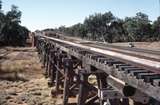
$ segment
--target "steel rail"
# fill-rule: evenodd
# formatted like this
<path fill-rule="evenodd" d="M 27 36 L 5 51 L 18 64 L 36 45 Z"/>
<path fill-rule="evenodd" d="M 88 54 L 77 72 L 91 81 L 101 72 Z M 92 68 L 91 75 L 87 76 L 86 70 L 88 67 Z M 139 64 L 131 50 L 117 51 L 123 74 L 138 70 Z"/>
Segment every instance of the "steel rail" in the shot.
<path fill-rule="evenodd" d="M 137 57 L 133 56 L 120 53 L 112 51 L 102 49 L 93 47 L 88 47 L 90 46 L 75 43 L 68 41 L 63 40 L 51 37 L 45 36 L 41 34 L 38 34 L 38 36 L 45 38 L 49 40 L 51 40 L 58 43 L 68 45 L 75 47 L 76 47 L 90 51 L 98 54 L 102 54 L 102 55 L 111 57 L 123 62 L 143 68 L 154 72 L 160 74 L 160 62 L 147 59 Z"/>

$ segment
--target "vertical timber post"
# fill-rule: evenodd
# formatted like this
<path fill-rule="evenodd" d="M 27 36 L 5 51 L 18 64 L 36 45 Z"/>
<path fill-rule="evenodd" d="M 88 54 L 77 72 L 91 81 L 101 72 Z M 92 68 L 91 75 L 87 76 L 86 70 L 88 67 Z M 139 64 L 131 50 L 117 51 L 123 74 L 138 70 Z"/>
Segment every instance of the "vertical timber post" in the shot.
<path fill-rule="evenodd" d="M 50 49 L 50 44 L 51 43 L 47 42 L 46 49 L 46 58 L 45 69 L 46 67 L 45 76 L 48 77 L 49 77 L 49 72 L 48 74 L 49 70 L 49 61 Z"/>
<path fill-rule="evenodd" d="M 100 90 L 106 88 L 107 88 L 108 85 L 107 82 L 106 78 L 107 80 L 107 75 L 103 73 L 99 73 L 96 75 L 97 79 L 98 86 Z M 104 100 L 99 99 L 100 103 L 100 105 L 103 105 L 104 104 Z"/>
<path fill-rule="evenodd" d="M 67 105 L 70 92 L 69 87 L 71 85 L 73 78 L 72 79 L 73 74 L 72 76 L 73 72 L 73 64 L 72 59 L 66 58 L 63 59 L 64 69 L 64 75 L 65 77 L 64 84 L 63 99 L 63 105 Z"/>
<path fill-rule="evenodd" d="M 55 87 L 57 94 L 59 90 L 59 78 L 60 74 L 58 68 L 59 70 L 59 59 L 60 61 L 59 57 L 59 53 L 61 52 L 57 51 L 56 56 L 56 67 L 57 65 L 56 70 L 56 80 Z"/>
<path fill-rule="evenodd" d="M 51 82 L 54 83 L 56 78 L 56 66 L 55 68 L 56 60 L 56 56 L 55 55 L 56 51 L 54 50 L 52 50 L 51 53 Z"/>
<path fill-rule="evenodd" d="M 86 86 L 86 85 L 88 81 L 88 74 L 83 73 L 83 71 L 82 69 L 79 73 L 80 77 L 80 80 L 79 91 L 78 104 L 76 105 L 85 105 L 86 100 L 88 95 L 88 90 Z"/>

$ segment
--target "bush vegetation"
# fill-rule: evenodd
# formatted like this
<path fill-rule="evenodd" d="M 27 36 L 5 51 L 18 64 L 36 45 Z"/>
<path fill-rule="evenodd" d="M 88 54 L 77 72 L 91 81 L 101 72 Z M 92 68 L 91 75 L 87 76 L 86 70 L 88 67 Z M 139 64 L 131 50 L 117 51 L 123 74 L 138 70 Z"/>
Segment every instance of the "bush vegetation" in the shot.
<path fill-rule="evenodd" d="M 132 17 L 126 17 L 125 19 L 121 19 L 117 17 L 115 17 L 111 12 L 107 12 L 103 14 L 101 13 L 96 13 L 93 15 L 88 16 L 90 17 L 86 17 L 83 23 L 79 23 L 69 27 L 62 26 L 57 29 L 55 29 L 53 30 L 70 36 L 72 36 L 79 37 L 91 40 L 95 40 L 109 42 L 109 43 L 116 42 L 125 42 L 140 41 L 138 42 L 145 41 L 160 41 L 160 17 L 159 17 L 153 22 L 150 21 L 147 14 L 140 12 L 137 13 L 136 16 Z"/>
<path fill-rule="evenodd" d="M 27 39 L 29 30 L 25 27 L 20 25 L 21 21 L 20 19 L 22 14 L 20 10 L 18 10 L 18 7 L 14 5 L 11 6 L 11 10 L 5 13 L 4 12 L 2 9 L 2 1 L 0 0 L 0 46 L 25 46 L 26 40 Z"/>

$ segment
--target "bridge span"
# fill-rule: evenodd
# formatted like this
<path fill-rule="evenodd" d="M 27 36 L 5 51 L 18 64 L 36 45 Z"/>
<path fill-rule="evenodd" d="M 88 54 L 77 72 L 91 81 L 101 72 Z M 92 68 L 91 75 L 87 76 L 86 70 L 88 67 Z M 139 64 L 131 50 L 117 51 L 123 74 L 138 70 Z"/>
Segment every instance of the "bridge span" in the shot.
<path fill-rule="evenodd" d="M 49 79 L 48 85 L 55 86 L 55 90 L 51 92 L 58 95 L 60 90 L 63 89 L 63 105 L 68 105 L 68 100 L 70 97 L 77 96 L 77 105 L 102 105 L 106 104 L 113 105 L 129 105 L 129 101 L 131 98 L 134 102 L 134 105 L 160 105 L 160 52 L 156 51 L 134 48 L 114 46 L 90 41 L 81 41 L 74 39 L 70 39 L 66 37 L 62 37 L 63 35 L 56 33 L 53 37 L 45 36 L 44 33 L 35 33 L 35 37 L 34 39 L 38 52 L 40 59 L 43 64 L 45 68 L 45 74 Z M 89 77 L 94 75 L 95 77 L 96 84 L 90 83 Z"/>

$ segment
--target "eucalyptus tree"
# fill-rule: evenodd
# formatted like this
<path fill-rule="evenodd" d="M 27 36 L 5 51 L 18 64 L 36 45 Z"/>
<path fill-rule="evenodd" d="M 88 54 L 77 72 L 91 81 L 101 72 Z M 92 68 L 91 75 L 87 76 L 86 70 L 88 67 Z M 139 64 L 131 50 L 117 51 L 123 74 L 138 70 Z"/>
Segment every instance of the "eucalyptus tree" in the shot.
<path fill-rule="evenodd" d="M 85 19 L 84 24 L 86 27 L 89 34 L 91 34 L 90 38 L 91 37 L 93 40 L 101 40 L 101 39 L 105 41 L 106 40 L 109 42 L 111 38 L 109 29 L 109 25 L 115 18 L 111 12 L 107 12 L 103 14 L 99 13 L 97 13 L 93 15 L 91 15 L 87 18 Z"/>
<path fill-rule="evenodd" d="M 94 24 L 93 20 L 95 18 L 93 17 L 95 16 L 91 15 L 84 20 L 84 24 L 86 27 L 88 34 L 87 32 L 87 37 L 90 39 L 95 39 L 96 30 Z"/>
<path fill-rule="evenodd" d="M 128 41 L 144 41 L 150 38 L 151 32 L 151 26 L 149 18 L 148 20 L 148 15 L 147 15 L 143 13 L 139 12 L 140 13 L 137 13 L 135 17 L 126 17 L 124 23 L 124 30 L 125 28 L 128 35 Z"/>
<path fill-rule="evenodd" d="M 109 28 L 110 29 L 110 33 L 112 36 L 112 42 L 123 42 L 128 40 L 127 37 L 126 31 L 125 30 L 123 26 L 124 22 L 122 19 L 116 18 L 115 21 L 112 22 Z"/>
<path fill-rule="evenodd" d="M 59 31 L 65 33 L 66 33 L 71 36 L 74 36 L 83 38 L 87 38 L 91 40 L 98 40 L 111 43 L 114 42 L 133 41 L 149 41 L 160 40 L 160 16 L 152 25 L 151 22 L 146 14 L 139 12 L 133 17 L 127 17 L 124 19 L 120 19 L 116 17 L 110 12 L 105 12 L 107 13 L 96 13 L 85 18 L 84 22 L 76 24 L 70 27 L 65 27 L 63 26 L 59 28 Z"/>
<path fill-rule="evenodd" d="M 12 5 L 11 10 L 6 13 L 3 13 L 3 12 L 1 8 L 0 15 L 0 45 L 3 46 L 1 45 L 18 46 L 24 46 L 27 38 L 28 36 L 28 32 L 30 31 L 26 28 L 20 25 L 21 21 L 20 18 L 21 20 L 21 14 L 22 14 L 20 10 L 18 10 L 18 7 L 14 5 Z M 2 4 L 1 3 L 3 2 L 0 2 L 0 6 L 2 9 Z"/>
<path fill-rule="evenodd" d="M 151 22 L 148 17 L 149 16 L 143 13 L 139 12 L 136 14 L 135 20 L 136 18 L 137 26 L 137 33 L 138 41 L 146 41 L 150 38 L 152 33 L 151 32 L 151 26 L 150 22 Z"/>
<path fill-rule="evenodd" d="M 2 8 L 2 1 L 0 0 L 0 11 Z"/>
<path fill-rule="evenodd" d="M 159 16 L 156 21 L 153 22 L 153 38 L 152 36 L 153 40 L 157 40 L 155 41 L 159 40 L 160 42 L 160 16 Z"/>
<path fill-rule="evenodd" d="M 21 13 L 17 8 L 16 6 L 12 5 L 11 10 L 6 13 L 5 18 L 5 25 L 3 29 L 2 28 L 3 38 L 3 42 L 7 45 L 14 45 L 14 46 L 19 43 L 20 39 L 19 41 L 20 36 L 19 29 L 20 28 L 19 25 L 20 21 Z"/>

